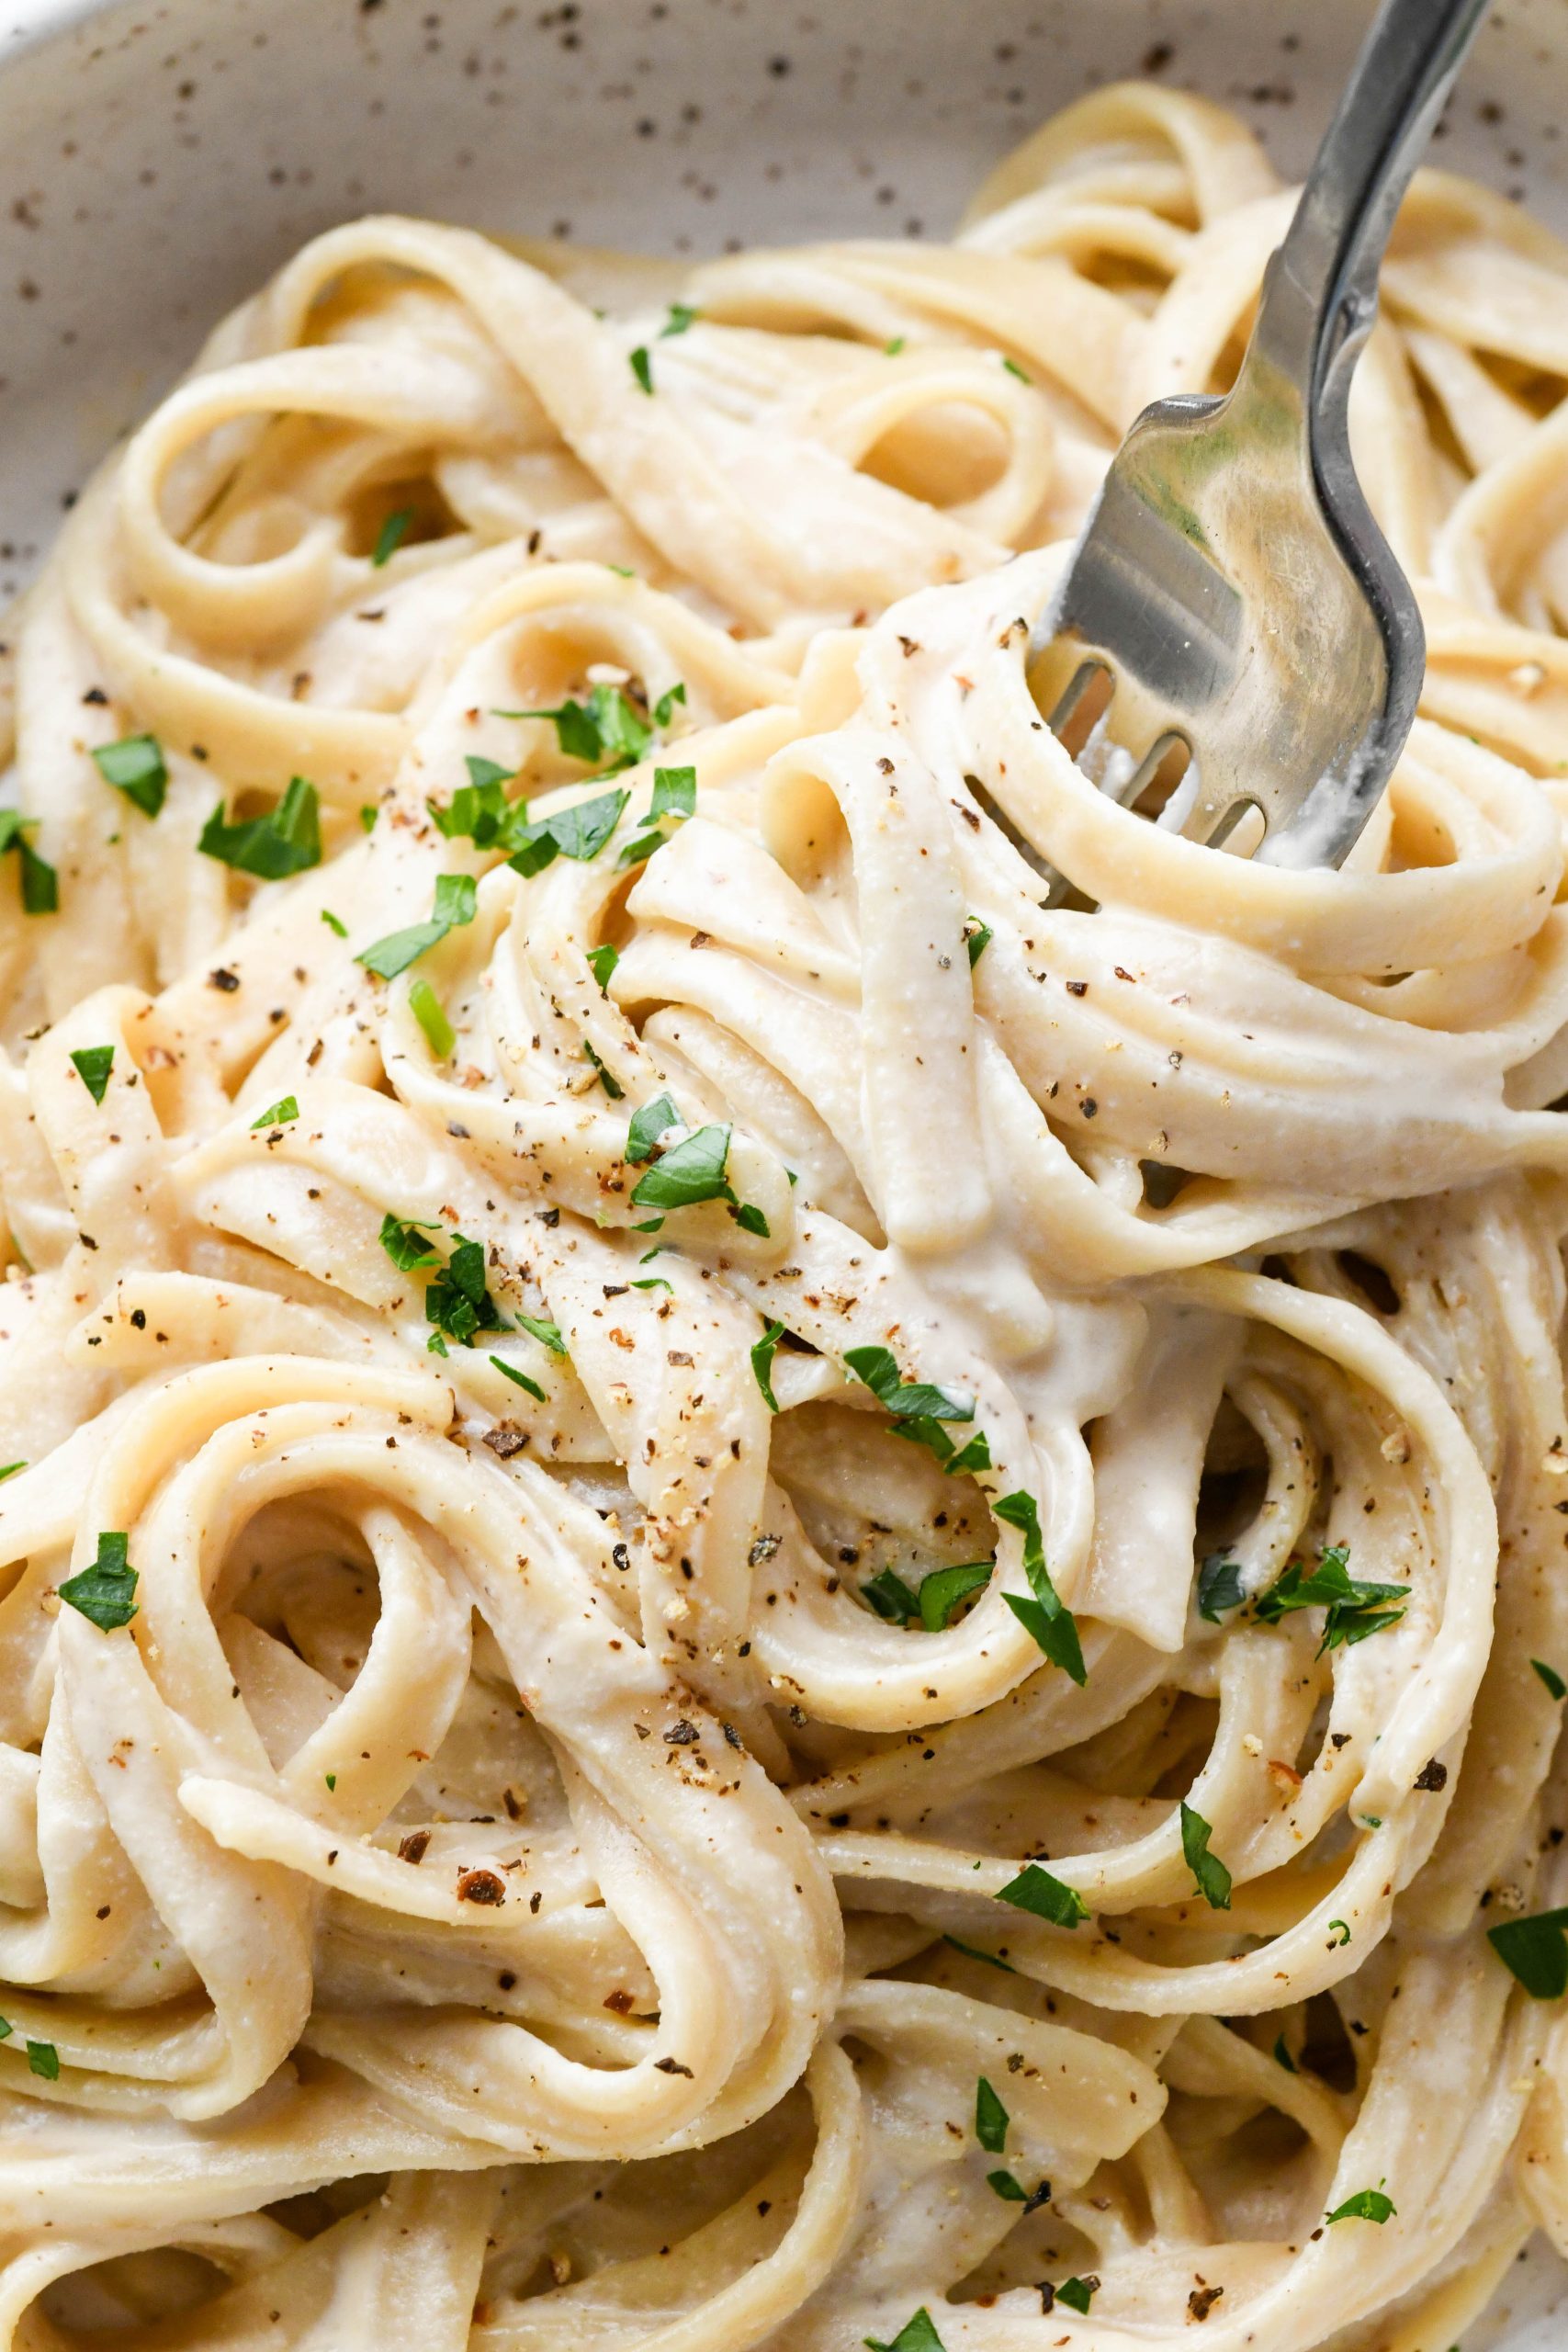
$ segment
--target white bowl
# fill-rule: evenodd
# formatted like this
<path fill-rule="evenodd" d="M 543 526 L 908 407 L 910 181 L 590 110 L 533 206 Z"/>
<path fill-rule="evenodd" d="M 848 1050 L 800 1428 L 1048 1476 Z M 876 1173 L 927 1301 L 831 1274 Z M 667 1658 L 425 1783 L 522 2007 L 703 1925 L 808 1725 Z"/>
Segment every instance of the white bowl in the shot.
<path fill-rule="evenodd" d="M 834 234 L 945 233 L 987 166 L 1044 116 L 1094 84 L 1144 71 L 1228 103 L 1254 126 L 1285 172 L 1303 166 L 1370 11 L 1358 0 L 0 0 L 0 605 L 30 575 L 85 471 L 188 361 L 208 326 L 308 236 L 364 210 L 405 209 L 504 231 L 679 254 Z M 1562 0 L 1497 0 L 1446 125 L 1440 160 L 1515 194 L 1568 234 L 1568 8 Z M 1534 2255 L 1512 2274 L 1493 2321 L 1466 2334 L 1465 2352 L 1560 2352 L 1568 2328 L 1568 2272 Z"/>

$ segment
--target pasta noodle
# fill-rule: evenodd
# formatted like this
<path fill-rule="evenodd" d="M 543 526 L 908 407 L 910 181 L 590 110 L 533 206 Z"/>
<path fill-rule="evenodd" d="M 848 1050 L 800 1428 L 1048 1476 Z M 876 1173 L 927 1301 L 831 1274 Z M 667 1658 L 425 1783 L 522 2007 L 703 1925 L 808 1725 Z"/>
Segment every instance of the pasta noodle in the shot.
<path fill-rule="evenodd" d="M 0 1343 L 0 2340 L 25 2352 L 102 2346 L 513 2352 L 1004 2352 L 1050 2346 L 1445 2352 L 1539 2224 L 1568 2253 L 1567 1794 L 1558 1737 L 1568 1662 L 1562 1237 L 1568 1230 L 1568 254 L 1507 203 L 1430 171 L 1406 202 L 1352 407 L 1360 475 L 1427 617 L 1424 710 L 1382 807 L 1342 872 L 1292 872 L 1197 848 L 1096 790 L 1104 723 L 1075 763 L 1031 698 L 1027 644 L 1119 435 L 1151 395 L 1224 383 L 1291 204 L 1247 132 L 1201 100 L 1126 85 L 1071 107 L 999 168 L 951 247 L 849 243 L 666 267 L 379 218 L 321 236 L 215 334 L 192 373 L 96 478 L 6 633 L 16 806 L 3 819 Z"/>

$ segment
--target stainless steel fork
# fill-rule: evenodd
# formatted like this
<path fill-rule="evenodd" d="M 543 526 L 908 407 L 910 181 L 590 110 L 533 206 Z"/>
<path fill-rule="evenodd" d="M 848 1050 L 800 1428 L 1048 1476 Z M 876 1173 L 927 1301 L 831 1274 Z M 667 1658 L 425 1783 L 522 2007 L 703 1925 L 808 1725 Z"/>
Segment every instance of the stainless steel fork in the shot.
<path fill-rule="evenodd" d="M 1032 650 L 1032 687 L 1057 733 L 1068 734 L 1111 685 L 1109 733 L 1122 751 L 1101 759 L 1102 786 L 1125 806 L 1154 797 L 1185 753 L 1188 764 L 1155 821 L 1216 847 L 1247 820 L 1260 860 L 1282 866 L 1338 865 L 1375 808 L 1416 715 L 1426 643 L 1415 596 L 1366 503 L 1350 460 L 1347 419 L 1351 374 L 1376 317 L 1379 267 L 1400 201 L 1485 11 L 1488 0 L 1384 0 L 1314 163 L 1288 232 L 1266 273 L 1255 327 L 1233 390 L 1223 397 L 1181 395 L 1155 401 L 1129 430 Z"/>

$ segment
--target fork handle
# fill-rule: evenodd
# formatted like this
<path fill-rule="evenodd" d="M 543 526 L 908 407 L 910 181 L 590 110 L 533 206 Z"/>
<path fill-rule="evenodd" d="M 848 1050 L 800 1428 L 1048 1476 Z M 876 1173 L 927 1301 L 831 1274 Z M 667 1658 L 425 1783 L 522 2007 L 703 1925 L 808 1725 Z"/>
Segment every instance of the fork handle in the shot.
<path fill-rule="evenodd" d="M 1397 209 L 1488 6 L 1488 0 L 1383 0 L 1313 166 L 1291 226 L 1267 273 L 1253 345 L 1297 382 L 1314 420 L 1329 419 L 1348 398 L 1350 372 L 1376 317 L 1378 273 Z"/>

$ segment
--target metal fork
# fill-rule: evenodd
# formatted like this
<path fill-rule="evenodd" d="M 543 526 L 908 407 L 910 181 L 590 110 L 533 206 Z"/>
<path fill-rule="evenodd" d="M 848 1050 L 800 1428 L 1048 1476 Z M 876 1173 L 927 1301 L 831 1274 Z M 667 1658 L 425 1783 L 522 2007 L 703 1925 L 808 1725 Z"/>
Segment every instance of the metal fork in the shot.
<path fill-rule="evenodd" d="M 1115 458 L 1060 588 L 1031 646 L 1031 687 L 1055 729 L 1070 741 L 1111 686 L 1110 736 L 1122 750 L 1101 757 L 1102 786 L 1124 806 L 1156 795 L 1184 754 L 1188 764 L 1155 821 L 1216 847 L 1247 819 L 1260 861 L 1289 867 L 1339 865 L 1376 807 L 1414 718 L 1425 666 L 1425 635 L 1413 593 L 1368 507 L 1351 465 L 1347 422 L 1351 374 L 1376 317 L 1379 266 L 1403 196 L 1484 13 L 1488 0 L 1384 0 L 1310 174 L 1286 238 L 1267 267 L 1256 323 L 1233 390 L 1221 397 L 1184 395 L 1157 400 L 1134 422 Z"/>

